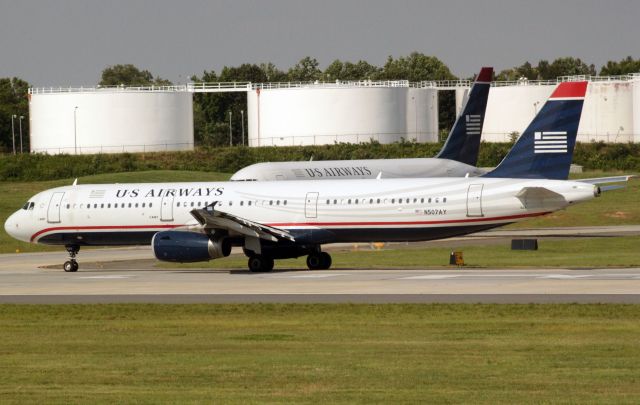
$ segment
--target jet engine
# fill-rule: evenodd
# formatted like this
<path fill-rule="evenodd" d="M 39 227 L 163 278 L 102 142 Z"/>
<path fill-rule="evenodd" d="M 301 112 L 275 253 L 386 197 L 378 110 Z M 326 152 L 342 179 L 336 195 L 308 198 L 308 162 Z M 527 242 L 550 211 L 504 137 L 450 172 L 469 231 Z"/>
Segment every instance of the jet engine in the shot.
<path fill-rule="evenodd" d="M 152 248 L 155 256 L 158 260 L 178 263 L 206 261 L 228 256 L 230 254 L 232 246 L 231 241 L 225 237 L 185 231 L 164 231 L 155 234 L 152 240 Z"/>

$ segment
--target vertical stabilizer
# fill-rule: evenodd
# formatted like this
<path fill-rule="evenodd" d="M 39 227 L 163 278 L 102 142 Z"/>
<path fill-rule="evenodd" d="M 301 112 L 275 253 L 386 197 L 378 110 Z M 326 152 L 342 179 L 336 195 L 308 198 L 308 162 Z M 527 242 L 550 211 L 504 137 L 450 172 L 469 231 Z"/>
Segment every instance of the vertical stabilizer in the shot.
<path fill-rule="evenodd" d="M 567 180 L 576 140 L 577 132 L 588 82 L 561 82 L 534 119 L 520 137 L 504 159 L 494 170 L 484 175 L 484 177 L 505 178 L 539 178 L 563 180 Z"/>
<path fill-rule="evenodd" d="M 493 67 L 483 67 L 471 88 L 467 101 L 462 110 L 462 112 L 454 124 L 442 149 L 436 157 L 438 158 L 455 160 L 469 165 L 476 166 L 478 158 L 480 141 L 489 91 L 493 73 Z"/>

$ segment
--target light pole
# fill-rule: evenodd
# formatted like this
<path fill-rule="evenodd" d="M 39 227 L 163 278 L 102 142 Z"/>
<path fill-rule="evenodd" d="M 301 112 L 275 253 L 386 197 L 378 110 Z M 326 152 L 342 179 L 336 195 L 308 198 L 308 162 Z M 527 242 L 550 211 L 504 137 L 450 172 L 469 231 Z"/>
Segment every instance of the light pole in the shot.
<path fill-rule="evenodd" d="M 245 143 L 245 139 L 244 122 L 244 112 L 245 111 L 241 110 L 241 117 L 242 135 L 242 144 L 244 147 Z"/>
<path fill-rule="evenodd" d="M 21 123 L 24 118 L 24 116 L 20 116 L 19 119 L 19 125 L 20 143 L 20 149 L 21 155 L 23 152 L 23 148 L 22 131 L 22 127 Z"/>
<path fill-rule="evenodd" d="M 13 148 L 13 152 L 14 156 L 16 154 L 15 139 L 14 121 L 14 119 L 18 116 L 14 114 L 12 116 L 12 134 Z"/>
<path fill-rule="evenodd" d="M 230 146 L 232 146 L 232 111 L 229 111 L 229 132 L 230 142 Z"/>
<path fill-rule="evenodd" d="M 78 106 L 75 106 L 74 109 L 74 154 L 77 155 L 77 112 Z"/>

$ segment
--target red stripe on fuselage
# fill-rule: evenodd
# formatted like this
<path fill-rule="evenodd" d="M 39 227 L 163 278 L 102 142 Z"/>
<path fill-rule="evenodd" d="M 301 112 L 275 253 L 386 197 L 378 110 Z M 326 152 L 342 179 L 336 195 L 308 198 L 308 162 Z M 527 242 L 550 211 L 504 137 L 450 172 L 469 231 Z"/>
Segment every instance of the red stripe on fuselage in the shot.
<path fill-rule="evenodd" d="M 305 222 L 283 223 L 270 223 L 265 225 L 276 227 L 293 226 L 370 226 L 375 225 L 379 226 L 402 225 L 430 225 L 460 223 L 470 223 L 509 220 L 541 216 L 551 213 L 549 212 L 535 213 L 487 218 L 470 218 L 458 220 L 424 221 L 400 221 L 396 222 L 392 221 L 384 222 Z M 77 230 L 120 230 L 143 229 L 171 229 L 185 225 L 132 225 L 128 226 L 86 226 L 64 227 L 54 227 L 41 230 L 35 233 L 30 239 L 32 243 L 35 238 L 44 233 L 54 231 Z"/>

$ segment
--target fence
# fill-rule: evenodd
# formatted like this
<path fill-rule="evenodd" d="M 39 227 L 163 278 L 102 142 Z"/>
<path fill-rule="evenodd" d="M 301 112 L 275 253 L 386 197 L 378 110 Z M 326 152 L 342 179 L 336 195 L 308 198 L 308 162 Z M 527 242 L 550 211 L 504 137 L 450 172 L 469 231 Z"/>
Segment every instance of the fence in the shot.
<path fill-rule="evenodd" d="M 89 154 L 112 153 L 136 153 L 193 150 L 194 148 L 194 143 L 163 143 L 159 144 L 139 145 L 111 145 L 89 146 L 84 145 L 78 146 L 68 146 L 52 148 L 37 148 L 31 149 L 31 153 L 56 154 Z"/>

